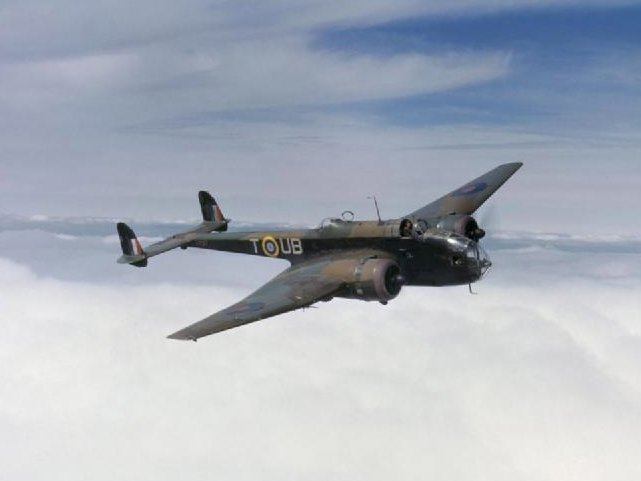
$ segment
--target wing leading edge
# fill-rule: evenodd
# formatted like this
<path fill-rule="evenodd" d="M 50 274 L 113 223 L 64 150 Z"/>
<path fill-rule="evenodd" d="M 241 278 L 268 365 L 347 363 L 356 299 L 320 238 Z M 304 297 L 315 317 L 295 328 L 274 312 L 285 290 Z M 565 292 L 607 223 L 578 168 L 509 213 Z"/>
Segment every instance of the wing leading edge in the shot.
<path fill-rule="evenodd" d="M 473 213 L 517 171 L 523 165 L 520 161 L 501 165 L 431 203 L 411 213 L 410 216 L 423 219 L 434 218 L 452 214 L 469 215 Z"/>
<path fill-rule="evenodd" d="M 323 273 L 324 269 L 332 262 L 327 259 L 320 258 L 290 267 L 241 301 L 206 318 L 172 334 L 167 338 L 182 340 L 196 340 L 202 337 L 297 309 L 308 306 L 324 298 L 329 297 L 341 287 L 343 281 Z"/>

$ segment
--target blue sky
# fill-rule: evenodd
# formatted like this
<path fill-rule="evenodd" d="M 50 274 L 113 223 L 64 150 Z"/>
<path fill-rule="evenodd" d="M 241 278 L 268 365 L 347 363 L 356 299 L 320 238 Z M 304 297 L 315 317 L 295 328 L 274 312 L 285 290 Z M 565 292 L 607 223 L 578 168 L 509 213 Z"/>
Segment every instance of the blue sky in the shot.
<path fill-rule="evenodd" d="M 465 15 L 447 15 L 420 17 L 360 28 L 331 29 L 318 34 L 315 46 L 349 54 L 394 55 L 412 53 L 419 54 L 448 51 L 455 52 L 463 50 L 469 52 L 503 51 L 510 56 L 510 72 L 500 79 L 441 93 L 362 105 L 391 123 L 432 124 L 459 122 L 463 123 L 510 124 L 549 132 L 561 126 L 570 135 L 574 129 L 584 133 L 586 128 L 603 128 L 603 117 L 610 118 L 619 114 L 623 123 L 629 123 L 629 128 L 638 127 L 639 70 L 637 64 L 629 77 L 623 72 L 612 71 L 618 63 L 627 59 L 634 61 L 641 43 L 641 33 L 638 28 L 641 17 L 641 6 L 585 7 L 581 6 L 515 10 Z M 604 112 L 603 97 L 611 104 Z"/>
<path fill-rule="evenodd" d="M 569 55 L 580 57 L 598 54 L 600 50 L 613 48 L 626 49 L 637 46 L 641 36 L 637 28 L 641 10 L 639 5 L 586 7 L 581 5 L 570 7 L 558 7 L 513 9 L 484 13 L 457 14 L 422 16 L 357 28 L 335 28 L 319 33 L 319 46 L 341 50 L 383 54 L 393 54 L 403 52 L 419 52 L 461 47 L 476 50 L 499 48 L 514 48 L 522 53 L 537 56 Z"/>
<path fill-rule="evenodd" d="M 335 3 L 241 2 L 212 4 L 195 0 L 185 5 L 139 3 L 126 9 L 114 4 L 78 9 L 68 0 L 68 15 L 37 0 L 9 4 L 2 19 L 0 119 L 3 150 L 0 167 L 2 213 L 24 215 L 132 217 L 177 220 L 190 211 L 194 190 L 212 189 L 239 219 L 313 224 L 348 207 L 362 217 L 372 217 L 367 196 L 376 192 L 390 216 L 401 215 L 501 162 L 524 160 L 526 166 L 518 186 L 507 186 L 504 219 L 512 228 L 549 231 L 616 229 L 634 232 L 625 212 L 629 204 L 638 202 L 639 100 L 639 33 L 634 29 L 641 7 L 629 3 L 520 2 L 394 2 Z M 574 221 L 590 211 L 595 224 Z M 606 194 L 616 184 L 617 197 Z M 308 189 L 309 179 L 321 179 Z"/>

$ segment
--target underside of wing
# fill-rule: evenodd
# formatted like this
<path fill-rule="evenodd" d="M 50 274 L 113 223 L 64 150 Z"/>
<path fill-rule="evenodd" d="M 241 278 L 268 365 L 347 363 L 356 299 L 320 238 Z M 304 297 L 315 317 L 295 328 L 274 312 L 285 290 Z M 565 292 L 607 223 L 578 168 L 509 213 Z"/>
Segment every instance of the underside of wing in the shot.
<path fill-rule="evenodd" d="M 469 215 L 473 213 L 498 189 L 521 167 L 523 163 L 518 162 L 501 165 L 429 204 L 409 214 L 416 218 L 425 219 L 434 218 L 452 214 L 456 214 Z"/>
<path fill-rule="evenodd" d="M 310 305 L 322 299 L 327 298 L 340 289 L 342 281 L 323 274 L 323 269 L 327 264 L 327 260 L 321 258 L 295 265 L 286 270 L 241 301 L 206 318 L 168 336 L 172 339 L 187 340 L 195 340 L 202 337 L 263 319 Z"/>

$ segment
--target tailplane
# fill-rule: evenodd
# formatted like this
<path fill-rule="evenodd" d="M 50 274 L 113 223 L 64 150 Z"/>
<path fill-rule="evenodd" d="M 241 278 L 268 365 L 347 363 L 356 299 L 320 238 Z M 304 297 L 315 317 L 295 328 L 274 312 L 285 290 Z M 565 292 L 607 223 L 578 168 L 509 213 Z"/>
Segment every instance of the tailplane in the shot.
<path fill-rule="evenodd" d="M 200 191 L 198 194 L 203 220 L 200 224 L 190 230 L 173 235 L 168 238 L 150 245 L 143 249 L 134 232 L 127 224 L 121 222 L 116 225 L 121 244 L 123 255 L 118 259 L 118 263 L 130 264 L 139 267 L 146 267 L 148 258 L 179 247 L 185 249 L 201 234 L 226 231 L 230 220 L 224 217 L 220 208 L 213 197 L 206 191 Z"/>

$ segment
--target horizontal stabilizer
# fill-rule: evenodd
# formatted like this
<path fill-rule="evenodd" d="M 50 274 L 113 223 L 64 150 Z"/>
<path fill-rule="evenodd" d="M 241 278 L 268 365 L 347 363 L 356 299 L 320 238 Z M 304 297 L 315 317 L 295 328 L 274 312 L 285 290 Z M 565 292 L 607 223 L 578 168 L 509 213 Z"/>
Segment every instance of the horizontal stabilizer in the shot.
<path fill-rule="evenodd" d="M 144 255 L 134 256 L 126 255 L 122 255 L 117 261 L 117 263 L 122 264 L 130 264 L 139 267 L 145 267 L 147 264 L 147 257 Z"/>
<path fill-rule="evenodd" d="M 117 224 L 117 229 L 123 254 L 116 262 L 129 264 L 139 267 L 147 266 L 147 259 L 154 256 L 179 247 L 186 248 L 199 234 L 226 231 L 230 220 L 224 217 L 220 208 L 213 197 L 206 191 L 199 191 L 198 196 L 203 218 L 203 222 L 190 230 L 173 235 L 168 238 L 150 245 L 143 249 L 134 232 L 127 224 L 121 222 Z"/>

